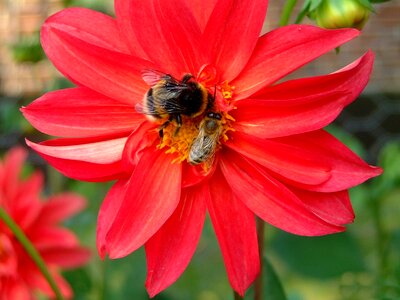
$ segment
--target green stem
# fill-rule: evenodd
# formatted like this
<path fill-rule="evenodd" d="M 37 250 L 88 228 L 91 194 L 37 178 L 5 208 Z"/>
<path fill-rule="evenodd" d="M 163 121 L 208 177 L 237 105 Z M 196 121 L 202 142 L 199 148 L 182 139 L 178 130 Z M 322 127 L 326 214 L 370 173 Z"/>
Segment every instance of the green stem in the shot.
<path fill-rule="evenodd" d="M 282 14 L 280 20 L 279 24 L 280 26 L 284 26 L 288 24 L 290 17 L 297 2 L 297 0 L 287 0 L 284 6 Z"/>
<path fill-rule="evenodd" d="M 388 263 L 388 256 L 387 254 L 389 238 L 384 226 L 382 218 L 382 209 L 381 211 L 382 203 L 382 198 L 373 198 L 371 207 L 376 230 L 376 241 L 378 261 L 378 272 L 377 277 L 378 285 L 377 283 L 378 289 L 378 294 L 385 294 L 384 287 L 381 283 L 385 279 L 387 275 Z"/>
<path fill-rule="evenodd" d="M 21 229 L 13 220 L 1 206 L 0 208 L 0 218 L 9 228 L 25 250 L 28 255 L 30 256 L 41 272 L 47 281 L 54 292 L 56 297 L 56 299 L 60 300 L 64 299 L 58 286 L 48 270 L 46 265 L 40 255 Z"/>
<path fill-rule="evenodd" d="M 243 300 L 244 298 L 234 291 L 234 300 Z"/>
<path fill-rule="evenodd" d="M 263 276 L 262 272 L 263 268 L 263 262 L 264 244 L 264 240 L 265 224 L 263 220 L 259 218 L 257 218 L 257 228 L 258 246 L 260 261 L 260 272 L 254 284 L 255 293 L 254 296 L 254 300 L 262 300 L 263 298 L 263 293 L 262 295 L 263 287 Z"/>

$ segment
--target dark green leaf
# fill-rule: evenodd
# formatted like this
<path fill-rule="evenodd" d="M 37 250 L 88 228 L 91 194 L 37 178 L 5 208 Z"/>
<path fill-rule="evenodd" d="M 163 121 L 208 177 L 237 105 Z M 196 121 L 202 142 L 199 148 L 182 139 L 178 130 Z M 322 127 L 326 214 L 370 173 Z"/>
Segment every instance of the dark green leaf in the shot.
<path fill-rule="evenodd" d="M 357 244 L 351 235 L 347 232 L 343 233 L 320 237 L 304 237 L 292 235 L 281 231 L 275 237 L 272 241 L 271 247 L 275 250 L 277 254 L 288 267 L 302 275 L 314 278 L 325 279 L 339 276 L 346 272 L 360 272 L 365 270 L 365 264 L 361 256 L 360 250 Z"/>
<path fill-rule="evenodd" d="M 263 259 L 262 281 L 262 285 L 263 289 L 262 292 L 263 299 L 274 300 L 287 300 L 287 298 L 281 282 L 276 271 L 266 256 L 264 256 Z M 254 284 L 246 294 L 245 300 L 249 300 L 254 299 Z"/>

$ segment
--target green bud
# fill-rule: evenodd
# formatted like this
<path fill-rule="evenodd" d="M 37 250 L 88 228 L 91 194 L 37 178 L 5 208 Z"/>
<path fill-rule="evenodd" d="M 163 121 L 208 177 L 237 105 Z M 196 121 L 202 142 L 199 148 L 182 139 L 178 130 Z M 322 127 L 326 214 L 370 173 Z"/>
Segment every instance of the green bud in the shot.
<path fill-rule="evenodd" d="M 364 4 L 363 4 L 358 0 L 322 0 L 321 4 L 316 8 L 315 13 L 315 17 L 317 24 L 321 27 L 330 29 L 343 28 L 356 28 L 361 30 L 365 24 L 368 19 L 371 9 Z"/>

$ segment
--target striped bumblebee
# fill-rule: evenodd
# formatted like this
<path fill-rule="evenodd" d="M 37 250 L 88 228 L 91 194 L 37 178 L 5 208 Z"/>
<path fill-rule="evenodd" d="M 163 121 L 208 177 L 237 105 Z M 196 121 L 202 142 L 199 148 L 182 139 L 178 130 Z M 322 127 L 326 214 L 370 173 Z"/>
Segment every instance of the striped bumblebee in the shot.
<path fill-rule="evenodd" d="M 181 80 L 176 79 L 170 75 L 153 70 L 145 70 L 142 74 L 143 80 L 151 87 L 144 96 L 143 103 L 136 106 L 137 111 L 146 114 L 150 121 L 154 121 L 167 119 L 159 128 L 159 132 L 161 139 L 163 136 L 163 129 L 169 125 L 174 120 L 177 127 L 175 134 L 177 134 L 182 124 L 182 115 L 192 118 L 199 116 L 212 107 L 214 99 L 204 86 L 193 80 L 192 74 L 185 74 Z"/>

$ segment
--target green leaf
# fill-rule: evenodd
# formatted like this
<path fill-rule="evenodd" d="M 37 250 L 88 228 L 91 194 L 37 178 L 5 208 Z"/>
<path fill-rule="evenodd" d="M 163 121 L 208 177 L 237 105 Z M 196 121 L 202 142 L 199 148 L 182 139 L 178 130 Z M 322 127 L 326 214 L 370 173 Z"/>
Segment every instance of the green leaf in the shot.
<path fill-rule="evenodd" d="M 382 3 L 390 1 L 391 0 L 370 0 L 371 3 Z"/>
<path fill-rule="evenodd" d="M 362 258 L 360 250 L 357 243 L 348 232 L 320 237 L 305 237 L 293 235 L 280 231 L 271 242 L 271 247 L 287 266 L 294 271 L 308 277 L 320 279 L 325 279 L 337 277 L 346 272 L 360 272 L 365 270 L 365 264 Z"/>
<path fill-rule="evenodd" d="M 281 282 L 277 273 L 267 257 L 265 255 L 263 258 L 262 282 L 263 291 L 262 292 L 263 299 L 274 300 L 287 300 L 287 298 Z M 248 300 L 254 299 L 254 284 L 246 294 L 245 299 Z"/>
<path fill-rule="evenodd" d="M 63 274 L 65 278 L 70 284 L 74 292 L 74 300 L 86 299 L 92 288 L 92 282 L 87 270 L 83 268 L 79 268 L 74 270 L 63 272 Z"/>
<path fill-rule="evenodd" d="M 358 0 L 361 4 L 372 12 L 374 12 L 374 9 L 369 0 Z"/>

